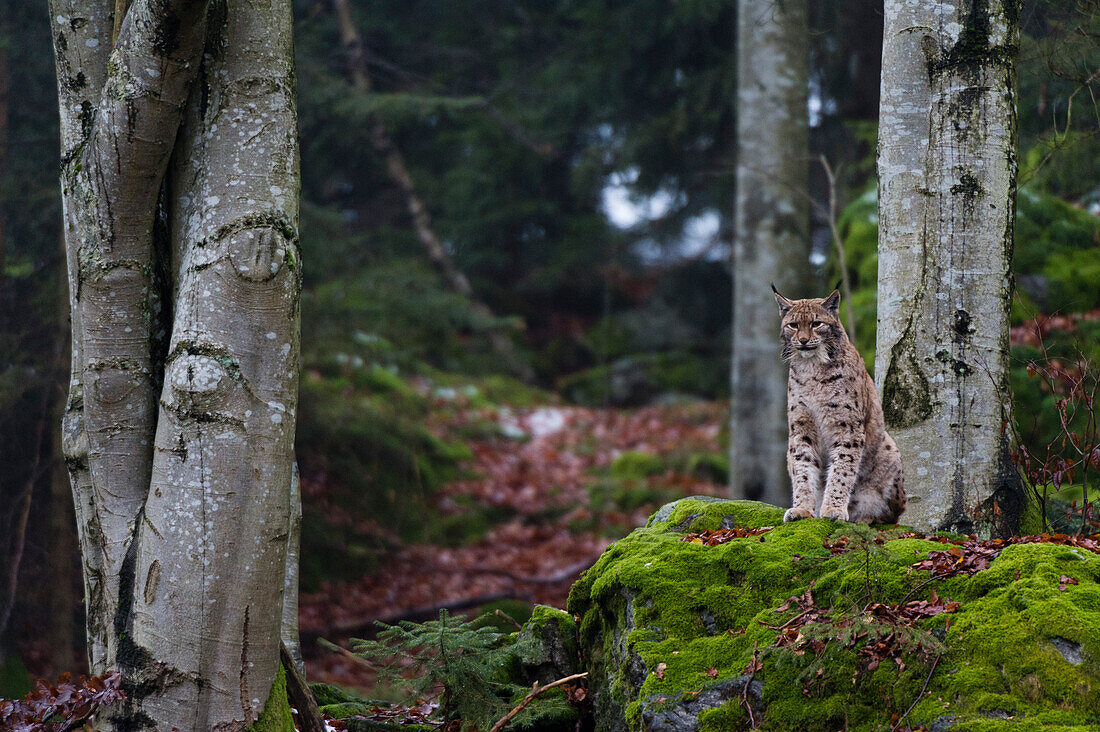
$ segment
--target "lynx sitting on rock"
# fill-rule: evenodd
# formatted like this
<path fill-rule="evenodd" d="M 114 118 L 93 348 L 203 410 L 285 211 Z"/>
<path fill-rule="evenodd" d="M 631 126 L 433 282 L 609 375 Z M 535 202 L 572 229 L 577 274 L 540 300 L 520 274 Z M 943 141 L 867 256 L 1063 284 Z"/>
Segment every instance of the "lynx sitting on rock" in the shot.
<path fill-rule="evenodd" d="M 848 338 L 838 317 L 840 293 L 836 290 L 825 299 L 788 300 L 772 287 L 782 315 L 781 336 L 784 359 L 789 362 L 788 399 L 789 441 L 787 459 L 793 494 L 792 507 L 784 514 L 784 522 L 815 517 L 866 523 L 896 523 L 907 505 L 900 454 L 894 440 L 886 433 L 882 408 L 872 380 L 858 351 Z"/>

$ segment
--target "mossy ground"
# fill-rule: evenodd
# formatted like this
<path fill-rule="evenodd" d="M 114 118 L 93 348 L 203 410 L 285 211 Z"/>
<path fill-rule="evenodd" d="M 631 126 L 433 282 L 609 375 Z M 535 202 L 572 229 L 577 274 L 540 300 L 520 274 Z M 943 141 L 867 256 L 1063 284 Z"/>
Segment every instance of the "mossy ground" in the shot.
<path fill-rule="evenodd" d="M 764 683 L 764 729 L 883 729 L 913 704 L 927 678 L 927 692 L 907 716 L 906 724 L 930 726 L 936 719 L 952 717 L 957 730 L 992 730 L 1012 719 L 1015 729 L 1099 729 L 1100 715 L 1100 554 L 1053 544 L 1011 545 L 988 568 L 973 576 L 927 582 L 930 573 L 908 569 L 925 551 L 945 549 L 944 544 L 903 537 L 895 526 L 875 529 L 814 519 L 783 525 L 781 509 L 754 502 L 684 499 L 659 512 L 648 524 L 612 546 L 572 589 L 568 609 L 579 616 L 582 652 L 596 698 L 598 726 L 640 730 L 642 701 L 672 706 L 722 681 L 742 676 L 757 646 L 764 665 L 755 676 Z M 905 669 L 886 660 L 869 673 L 855 651 L 830 641 L 821 658 L 768 649 L 777 635 L 773 629 L 794 614 L 773 609 L 812 585 L 816 603 L 838 614 L 857 615 L 868 602 L 896 603 L 906 599 L 929 599 L 931 591 L 961 603 L 959 610 L 923 621 L 920 626 L 939 659 L 914 651 L 904 656 Z M 718 528 L 722 526 L 776 526 L 771 532 L 711 547 L 679 541 L 684 532 Z M 728 730 L 748 727 L 744 707 L 733 701 L 699 715 L 699 730 Z M 846 536 L 857 549 L 836 555 L 822 544 Z M 1079 664 L 1066 660 L 1054 644 L 1077 650 Z M 1059 590 L 1062 575 L 1079 580 Z"/>

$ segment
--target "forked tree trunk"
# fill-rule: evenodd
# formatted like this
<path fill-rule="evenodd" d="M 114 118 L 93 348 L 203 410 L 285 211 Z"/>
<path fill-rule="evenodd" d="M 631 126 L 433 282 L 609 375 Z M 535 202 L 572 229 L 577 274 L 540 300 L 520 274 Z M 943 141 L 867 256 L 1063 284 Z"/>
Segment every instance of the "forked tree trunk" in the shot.
<path fill-rule="evenodd" d="M 770 289 L 772 283 L 790 297 L 810 297 L 809 278 L 808 118 L 807 113 L 808 61 L 807 7 L 805 0 L 773 1 L 738 0 L 738 148 L 733 273 L 732 409 L 730 439 L 730 487 L 733 497 L 761 500 L 778 505 L 789 505 L 790 493 L 785 460 L 787 436 L 786 403 L 787 368 L 780 360 L 779 313 Z"/>
<path fill-rule="evenodd" d="M 115 24 L 115 0 L 51 0 L 62 124 L 63 188 L 73 333 L 72 382 L 64 425 L 65 452 L 74 489 L 85 580 L 91 670 L 121 669 L 129 699 L 107 724 L 118 729 L 243 730 L 260 715 L 278 667 L 286 559 L 291 526 L 291 480 L 299 347 L 298 163 L 290 5 L 287 0 L 135 0 L 121 23 Z"/>
<path fill-rule="evenodd" d="M 983 531 L 1012 532 L 1017 497 L 1004 427 L 1012 422 L 1008 382 L 1008 339 L 1016 168 L 1015 60 L 1018 40 L 1017 3 L 1012 0 L 886 0 L 879 138 L 879 257 L 876 383 L 881 392 L 887 427 L 901 448 L 909 500 L 904 522 L 923 528 L 968 530 L 977 523 Z"/>

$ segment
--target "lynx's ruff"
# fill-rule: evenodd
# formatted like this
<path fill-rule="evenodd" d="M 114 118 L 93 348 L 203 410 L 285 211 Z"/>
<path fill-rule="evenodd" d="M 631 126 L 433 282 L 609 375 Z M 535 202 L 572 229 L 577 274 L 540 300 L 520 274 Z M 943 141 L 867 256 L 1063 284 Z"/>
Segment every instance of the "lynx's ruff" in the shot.
<path fill-rule="evenodd" d="M 773 289 L 782 314 L 781 335 L 784 359 L 789 362 L 788 399 L 789 441 L 787 459 L 793 494 L 792 507 L 784 514 L 784 522 L 815 517 L 866 523 L 896 523 L 907 505 L 900 453 L 893 439 L 886 433 L 880 400 L 860 354 L 848 338 L 838 317 L 840 294 L 837 290 L 824 299 L 788 300 Z"/>

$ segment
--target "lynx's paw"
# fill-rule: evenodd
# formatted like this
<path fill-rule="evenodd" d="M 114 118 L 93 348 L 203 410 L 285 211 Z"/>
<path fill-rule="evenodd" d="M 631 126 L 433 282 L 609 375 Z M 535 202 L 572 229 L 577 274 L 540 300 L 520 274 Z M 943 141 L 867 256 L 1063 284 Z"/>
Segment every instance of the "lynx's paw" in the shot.
<path fill-rule="evenodd" d="M 821 518 L 839 521 L 849 521 L 849 513 L 847 507 L 841 506 L 823 506 L 821 510 Z"/>
<path fill-rule="evenodd" d="M 786 523 L 806 518 L 814 518 L 814 514 L 812 509 L 796 508 L 791 508 L 786 511 L 782 520 Z"/>

